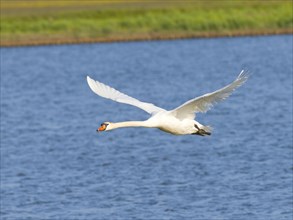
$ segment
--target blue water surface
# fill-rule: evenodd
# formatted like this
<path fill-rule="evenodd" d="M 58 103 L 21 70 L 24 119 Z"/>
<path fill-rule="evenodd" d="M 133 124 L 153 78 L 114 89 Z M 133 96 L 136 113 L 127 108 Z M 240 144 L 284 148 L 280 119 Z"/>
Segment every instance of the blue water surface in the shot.
<path fill-rule="evenodd" d="M 280 36 L 207 39 L 74 45 L 9 48 L 1 48 L 1 219 L 122 219 L 202 219 L 215 220 L 234 219 L 292 219 L 292 35 Z M 229 98 L 205 114 L 198 114 L 196 119 L 215 128 L 211 137 L 189 136 L 174 136 L 155 129 L 139 128 L 128 128 L 97 134 L 96 130 L 103 121 L 143 120 L 148 118 L 148 114 L 134 107 L 113 102 L 97 96 L 89 88 L 85 80 L 88 75 L 140 100 L 153 103 L 167 109 L 173 109 L 189 99 L 220 88 L 233 81 L 242 69 L 250 70 L 251 75 L 247 83 L 241 87 Z"/>

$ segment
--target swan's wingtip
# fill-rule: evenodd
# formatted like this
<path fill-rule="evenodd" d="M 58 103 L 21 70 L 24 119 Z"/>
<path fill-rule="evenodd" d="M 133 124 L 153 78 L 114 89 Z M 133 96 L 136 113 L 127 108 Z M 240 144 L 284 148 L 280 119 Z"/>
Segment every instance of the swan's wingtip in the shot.
<path fill-rule="evenodd" d="M 250 72 L 245 70 L 242 70 L 238 76 L 237 79 L 241 79 L 246 81 L 249 77 L 250 76 Z"/>
<path fill-rule="evenodd" d="M 86 78 L 88 83 L 90 83 L 93 79 L 88 76 Z"/>
<path fill-rule="evenodd" d="M 86 76 L 87 82 L 91 89 L 93 89 L 93 85 L 95 81 L 91 78 L 88 76 L 87 77 Z"/>

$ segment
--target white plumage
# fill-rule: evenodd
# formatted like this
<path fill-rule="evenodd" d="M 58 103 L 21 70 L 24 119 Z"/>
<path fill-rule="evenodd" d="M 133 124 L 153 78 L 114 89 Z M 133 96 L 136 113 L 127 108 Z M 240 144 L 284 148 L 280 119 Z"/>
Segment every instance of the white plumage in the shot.
<path fill-rule="evenodd" d="M 102 123 L 98 131 L 106 131 L 124 127 L 145 127 L 158 128 L 166 132 L 177 135 L 195 134 L 204 136 L 205 135 L 210 135 L 211 130 L 209 126 L 205 126 L 194 120 L 195 118 L 195 113 L 208 111 L 213 105 L 227 98 L 234 90 L 240 86 L 247 80 L 248 76 L 243 70 L 241 72 L 234 82 L 214 92 L 205 94 L 205 95 L 192 99 L 172 110 L 168 111 L 156 106 L 151 103 L 142 102 L 102 83 L 94 80 L 87 76 L 87 81 L 92 91 L 102 97 L 110 99 L 114 101 L 135 106 L 143 110 L 152 115 L 147 121 L 131 121 L 114 123 L 108 122 Z"/>

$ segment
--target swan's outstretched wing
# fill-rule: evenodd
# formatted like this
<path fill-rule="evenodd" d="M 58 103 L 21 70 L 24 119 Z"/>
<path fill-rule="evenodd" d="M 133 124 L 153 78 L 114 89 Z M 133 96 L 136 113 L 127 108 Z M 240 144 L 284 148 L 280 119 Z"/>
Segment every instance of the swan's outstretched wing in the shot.
<path fill-rule="evenodd" d="M 248 76 L 243 70 L 242 70 L 238 77 L 237 77 L 235 81 L 228 85 L 223 88 L 211 93 L 208 93 L 204 95 L 190 100 L 173 110 L 171 112 L 173 115 L 180 119 L 188 118 L 192 119 L 195 117 L 195 113 L 198 112 L 205 112 L 209 110 L 213 105 L 227 98 L 234 90 L 240 86 L 247 80 Z"/>
<path fill-rule="evenodd" d="M 135 106 L 142 109 L 150 114 L 154 114 L 160 111 L 165 111 L 165 110 L 154 105 L 150 103 L 142 102 L 138 100 L 120 92 L 115 89 L 108 86 L 100 82 L 94 80 L 87 76 L 87 81 L 89 85 L 89 86 L 93 92 L 102 97 L 113 100 L 117 102 L 123 103 Z"/>

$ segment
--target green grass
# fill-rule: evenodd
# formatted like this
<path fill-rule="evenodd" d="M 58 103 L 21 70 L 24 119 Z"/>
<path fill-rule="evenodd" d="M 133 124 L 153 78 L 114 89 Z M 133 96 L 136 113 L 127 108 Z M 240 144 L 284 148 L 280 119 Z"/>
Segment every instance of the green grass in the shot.
<path fill-rule="evenodd" d="M 166 35 L 182 34 L 180 35 L 207 33 L 211 32 L 220 34 L 225 32 L 227 34 L 240 31 L 243 32 L 277 30 L 292 30 L 293 25 L 292 10 L 292 1 L 268 1 L 256 0 L 254 1 L 220 1 L 209 1 L 203 2 L 201 1 L 191 2 L 187 5 L 153 5 L 143 8 L 136 5 L 133 7 L 123 7 L 120 5 L 118 9 L 112 5 L 103 5 L 101 1 L 96 3 L 100 3 L 99 7 L 87 6 L 89 7 L 70 8 L 66 10 L 67 5 L 58 8 L 54 11 L 48 9 L 48 5 L 44 6 L 40 5 L 34 5 L 26 8 L 21 13 L 17 13 L 17 4 L 13 2 L 12 6 L 2 8 L 1 23 L 1 44 L 5 45 L 5 41 L 13 41 L 18 42 L 24 40 L 48 39 L 53 41 L 58 38 L 68 39 L 101 38 L 105 39 L 109 38 L 114 39 L 122 36 L 129 39 L 139 36 Z M 34 10 L 34 7 L 42 8 L 46 10 Z M 137 4 L 143 2 L 139 0 Z"/>

